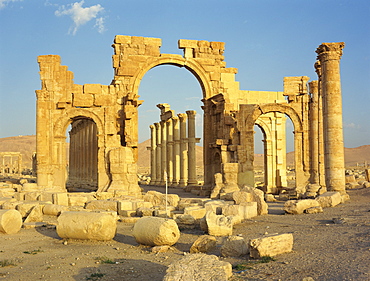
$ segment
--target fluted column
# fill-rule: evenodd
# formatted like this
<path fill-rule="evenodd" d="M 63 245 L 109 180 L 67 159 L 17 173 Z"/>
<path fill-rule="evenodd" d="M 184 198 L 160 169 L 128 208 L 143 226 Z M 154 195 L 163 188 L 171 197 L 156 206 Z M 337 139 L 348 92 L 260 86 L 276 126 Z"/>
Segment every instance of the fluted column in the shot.
<path fill-rule="evenodd" d="M 157 177 L 156 179 L 157 174 L 156 169 L 156 150 L 157 146 L 156 135 L 156 128 L 154 125 L 150 125 L 151 139 L 151 150 L 150 148 L 151 156 L 151 163 L 150 161 L 151 169 L 151 179 L 150 184 L 153 185 L 156 183 Z"/>
<path fill-rule="evenodd" d="M 155 128 L 156 132 L 156 178 L 155 185 L 159 185 L 161 181 L 161 173 L 162 169 L 161 156 L 161 151 L 162 147 L 161 142 L 161 130 L 160 123 L 154 123 Z"/>
<path fill-rule="evenodd" d="M 318 103 L 319 98 L 318 93 L 318 81 L 310 81 L 309 84 L 309 90 L 311 94 L 310 111 L 310 132 L 309 136 L 310 144 L 310 162 L 311 166 L 310 168 L 311 178 L 310 182 L 313 184 L 319 184 L 319 143 L 318 134 L 319 130 L 318 123 L 319 116 Z"/>
<path fill-rule="evenodd" d="M 173 126 L 173 143 L 174 141 L 173 150 L 173 177 L 172 186 L 174 187 L 178 186 L 180 179 L 180 130 L 179 117 L 176 116 L 172 118 Z"/>
<path fill-rule="evenodd" d="M 180 122 L 180 174 L 179 187 L 184 187 L 187 185 L 188 179 L 188 158 L 187 147 L 188 145 L 186 135 L 186 125 L 187 115 L 183 113 L 178 114 L 178 115 Z"/>
<path fill-rule="evenodd" d="M 321 64 L 322 72 L 322 85 L 323 107 L 324 142 L 325 152 L 325 163 L 326 185 L 329 190 L 345 193 L 345 180 L 344 157 L 343 131 L 342 122 L 342 102 L 340 76 L 340 60 L 344 43 L 340 42 L 341 43 L 324 43 L 320 45 L 316 51 Z"/>

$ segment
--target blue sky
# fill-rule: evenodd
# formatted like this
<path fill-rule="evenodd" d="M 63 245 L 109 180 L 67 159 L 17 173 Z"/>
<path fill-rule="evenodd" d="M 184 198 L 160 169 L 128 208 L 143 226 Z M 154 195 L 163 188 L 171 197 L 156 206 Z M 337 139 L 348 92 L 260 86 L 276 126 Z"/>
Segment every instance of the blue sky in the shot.
<path fill-rule="evenodd" d="M 190 39 L 226 42 L 225 59 L 228 67 L 235 67 L 240 70 L 236 76 L 242 90 L 260 90 L 283 91 L 283 76 L 308 76 L 313 80 L 317 80 L 313 65 L 316 59 L 315 49 L 323 42 L 346 42 L 341 63 L 345 147 L 355 147 L 370 143 L 370 3 L 366 0 L 257 0 L 253 1 L 245 0 L 212 1 L 204 0 L 171 1 L 141 0 L 82 1 L 60 0 L 0 0 L 0 133 L 0 137 L 35 134 L 35 91 L 41 87 L 37 59 L 37 55 L 56 54 L 61 55 L 62 61 L 74 74 L 75 84 L 96 83 L 109 85 L 113 77 L 111 57 L 113 53 L 111 45 L 116 34 L 162 38 L 161 53 L 183 53 L 177 47 L 178 39 Z M 192 108 L 201 114 L 201 92 L 198 82 L 187 70 L 169 66 L 161 66 L 151 70 L 144 76 L 138 92 L 145 101 L 140 110 L 140 141 L 149 138 L 148 125 L 159 120 L 159 111 L 154 105 L 167 101 L 178 114 Z"/>

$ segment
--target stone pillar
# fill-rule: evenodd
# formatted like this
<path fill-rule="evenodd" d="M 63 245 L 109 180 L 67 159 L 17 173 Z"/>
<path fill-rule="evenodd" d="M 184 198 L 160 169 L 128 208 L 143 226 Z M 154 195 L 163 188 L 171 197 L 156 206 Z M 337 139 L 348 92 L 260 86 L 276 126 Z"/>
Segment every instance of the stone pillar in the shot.
<path fill-rule="evenodd" d="M 172 119 L 168 119 L 166 122 L 166 126 L 167 142 L 167 170 L 168 180 L 168 184 L 172 184 L 173 176 L 173 134 Z"/>
<path fill-rule="evenodd" d="M 190 111 L 186 111 L 186 113 L 188 117 L 188 185 L 196 185 L 198 184 L 196 174 L 196 148 L 195 127 L 195 121 L 196 111 L 192 110 L 188 110 Z"/>
<path fill-rule="evenodd" d="M 174 141 L 173 150 L 173 178 L 172 185 L 173 187 L 177 187 L 179 183 L 180 179 L 180 130 L 179 117 L 175 116 L 173 118 L 172 116 L 173 130 L 173 143 Z"/>
<path fill-rule="evenodd" d="M 344 43 L 340 42 L 341 43 L 324 43 L 320 45 L 316 51 L 321 64 L 322 72 L 322 85 L 323 107 L 324 142 L 325 152 L 325 163 L 326 185 L 329 190 L 334 191 L 338 191 L 342 193 L 346 193 L 345 188 L 344 146 L 343 141 L 342 110 L 341 84 L 340 81 L 340 60 Z"/>
<path fill-rule="evenodd" d="M 167 168 L 167 140 L 166 127 L 166 123 L 165 121 L 161 121 L 160 123 L 161 127 L 161 170 L 160 185 L 164 186 L 166 182 L 165 174 L 167 174 L 165 172 Z"/>
<path fill-rule="evenodd" d="M 156 150 L 157 146 L 156 135 L 156 128 L 154 125 L 150 125 L 151 139 L 151 146 L 150 151 L 151 155 L 151 160 L 150 164 L 151 170 L 151 176 L 150 185 L 154 185 L 156 181 L 157 172 L 156 171 Z"/>
<path fill-rule="evenodd" d="M 310 81 L 309 84 L 309 90 L 311 94 L 310 110 L 310 114 L 309 116 L 310 120 L 309 125 L 310 123 L 310 131 L 309 135 L 310 145 L 310 165 L 311 163 L 310 172 L 311 176 L 310 179 L 310 183 L 315 184 L 319 184 L 319 129 L 318 125 L 319 117 L 318 102 L 319 98 L 318 91 L 318 81 Z"/>
<path fill-rule="evenodd" d="M 180 122 L 180 174 L 179 187 L 184 187 L 187 185 L 188 179 L 188 159 L 187 146 L 186 129 L 186 125 L 187 115 L 183 113 L 178 114 L 178 115 Z"/>
<path fill-rule="evenodd" d="M 156 134 L 156 180 L 154 183 L 154 185 L 159 185 L 161 181 L 161 173 L 162 169 L 161 156 L 161 151 L 162 147 L 161 142 L 161 130 L 160 123 L 154 123 Z"/>
<path fill-rule="evenodd" d="M 322 107 L 323 102 L 322 95 L 321 70 L 321 66 L 320 61 L 316 61 L 315 66 L 315 70 L 317 74 L 318 78 L 318 150 L 319 154 L 318 159 L 319 185 L 321 186 L 321 190 L 324 192 L 326 191 L 325 172 L 325 162 L 324 147 L 324 143 L 323 114 L 323 105 Z"/>

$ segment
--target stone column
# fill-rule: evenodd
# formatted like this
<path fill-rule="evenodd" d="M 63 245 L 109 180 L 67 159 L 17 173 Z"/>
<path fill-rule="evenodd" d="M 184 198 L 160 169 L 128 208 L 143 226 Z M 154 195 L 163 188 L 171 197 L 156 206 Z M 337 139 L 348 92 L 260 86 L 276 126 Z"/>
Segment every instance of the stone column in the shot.
<path fill-rule="evenodd" d="M 161 130 L 160 123 L 154 123 L 156 134 L 156 180 L 154 183 L 154 185 L 159 185 L 161 181 L 161 173 L 162 169 L 161 156 L 161 151 L 162 147 L 161 142 Z"/>
<path fill-rule="evenodd" d="M 187 115 L 183 113 L 178 114 L 178 115 L 180 122 L 180 174 L 179 187 L 184 187 L 187 185 L 188 179 L 188 159 L 187 146 L 186 129 L 186 125 Z"/>
<path fill-rule="evenodd" d="M 325 163 L 326 185 L 329 190 L 334 191 L 338 191 L 342 193 L 346 193 L 345 188 L 344 146 L 343 141 L 342 110 L 341 84 L 340 81 L 340 60 L 344 43 L 340 42 L 341 43 L 324 43 L 320 45 L 316 51 L 322 67 L 322 85 L 323 107 L 324 142 L 325 152 Z"/>
<path fill-rule="evenodd" d="M 166 182 L 165 173 L 165 172 L 167 168 L 167 140 L 166 127 L 166 123 L 165 121 L 161 121 L 160 123 L 161 127 L 161 170 L 160 185 L 164 186 Z"/>
<path fill-rule="evenodd" d="M 192 110 L 188 110 L 190 111 L 186 111 L 186 113 L 188 117 L 188 185 L 196 185 L 198 184 L 196 176 L 196 142 L 195 133 L 195 121 L 196 111 Z"/>
<path fill-rule="evenodd" d="M 150 151 L 151 155 L 151 163 L 150 161 L 151 169 L 151 176 L 150 185 L 154 185 L 156 181 L 157 172 L 156 171 L 156 150 L 157 146 L 156 135 L 156 128 L 154 125 L 150 125 L 151 139 L 151 146 Z"/>
<path fill-rule="evenodd" d="M 323 141 L 324 136 L 323 121 L 323 110 L 322 103 L 323 101 L 322 96 L 322 92 L 321 87 L 322 89 L 321 76 L 321 66 L 320 61 L 316 61 L 315 66 L 315 70 L 317 74 L 318 78 L 318 150 L 319 154 L 318 159 L 319 184 L 321 187 L 321 191 L 324 192 L 326 191 L 325 172 L 324 139 Z"/>
<path fill-rule="evenodd" d="M 319 184 L 319 138 L 318 140 L 319 130 L 318 123 L 319 119 L 318 100 L 319 100 L 318 91 L 318 81 L 310 81 L 309 84 L 309 92 L 311 93 L 310 112 L 309 119 L 310 117 L 310 131 L 309 136 L 310 144 L 310 165 L 311 163 L 310 172 L 311 176 L 309 181 L 313 184 Z"/>
<path fill-rule="evenodd" d="M 173 134 L 172 119 L 168 119 L 166 122 L 167 143 L 167 170 L 168 180 L 168 184 L 172 184 L 173 176 Z"/>
<path fill-rule="evenodd" d="M 175 116 L 176 117 L 172 117 L 173 129 L 173 143 L 174 141 L 173 150 L 173 177 L 172 186 L 174 187 L 178 186 L 180 179 L 180 130 L 179 117 Z"/>

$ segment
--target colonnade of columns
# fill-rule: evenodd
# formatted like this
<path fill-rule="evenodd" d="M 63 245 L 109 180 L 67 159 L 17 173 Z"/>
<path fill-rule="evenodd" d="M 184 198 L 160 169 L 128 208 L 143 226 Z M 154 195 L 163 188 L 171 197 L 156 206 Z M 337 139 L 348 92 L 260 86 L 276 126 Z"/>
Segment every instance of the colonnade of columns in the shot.
<path fill-rule="evenodd" d="M 185 113 L 181 113 L 175 116 L 167 104 L 161 104 L 157 106 L 162 110 L 161 121 L 150 126 L 151 134 L 151 180 L 150 185 L 165 185 L 167 180 L 168 185 L 174 187 L 183 187 L 193 185 L 197 185 L 196 164 L 196 144 L 200 139 L 195 137 L 195 121 L 196 111 L 190 110 Z"/>
<path fill-rule="evenodd" d="M 98 158 L 97 160 L 98 147 L 97 128 L 95 123 L 88 119 L 82 119 L 72 123 L 72 128 L 70 132 L 69 170 L 69 179 L 68 184 L 77 187 L 82 187 L 96 190 L 98 178 Z"/>
<path fill-rule="evenodd" d="M 0 173 L 3 174 L 7 173 L 12 174 L 21 174 L 22 172 L 22 156 L 20 152 L 0 152 Z"/>

